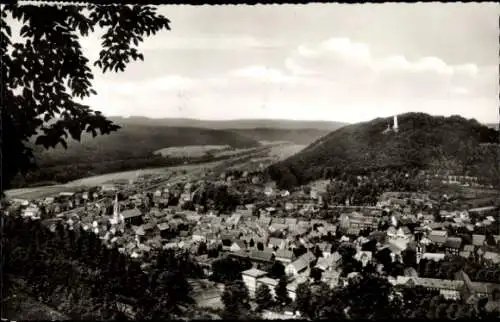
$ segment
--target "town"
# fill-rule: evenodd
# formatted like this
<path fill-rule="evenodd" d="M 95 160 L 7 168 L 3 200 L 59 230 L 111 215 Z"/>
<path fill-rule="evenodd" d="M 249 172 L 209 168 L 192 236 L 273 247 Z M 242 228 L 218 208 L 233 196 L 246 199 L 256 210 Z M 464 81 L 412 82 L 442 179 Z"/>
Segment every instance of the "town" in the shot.
<path fill-rule="evenodd" d="M 498 195 L 461 200 L 453 195 L 419 192 L 383 192 L 375 205 L 365 206 L 350 205 L 349 199 L 341 204 L 327 204 L 329 190 L 336 179 L 320 180 L 290 191 L 277 188 L 275 184 L 264 181 L 262 172 L 233 171 L 194 180 L 190 178 L 172 183 L 164 178 L 151 175 L 138 177 L 135 181 L 110 183 L 76 192 L 62 192 L 58 195 L 37 200 L 12 200 L 8 214 L 31 220 L 39 220 L 54 233 L 61 223 L 66 229 L 93 232 L 106 246 L 116 248 L 146 268 L 160 249 L 183 249 L 192 255 L 208 284 L 196 297 L 200 306 L 222 307 L 220 300 L 225 281 L 238 270 L 252 300 L 258 302 L 263 288 L 286 305 L 278 308 L 265 304 L 264 318 L 297 318 L 302 313 L 292 305 L 296 300 L 299 286 L 310 281 L 322 281 L 331 288 L 348 285 L 365 266 L 371 265 L 395 287 L 402 289 L 419 287 L 436 292 L 446 300 L 461 301 L 468 304 L 482 302 L 485 310 L 492 312 L 500 308 L 500 244 Z M 455 190 L 492 191 L 478 183 L 478 178 L 448 175 L 440 175 L 439 180 L 443 186 L 453 186 Z M 429 173 L 421 172 L 418 179 L 429 181 Z M 285 295 L 276 292 L 280 287 L 287 290 Z M 359 182 L 367 178 L 357 176 Z"/>

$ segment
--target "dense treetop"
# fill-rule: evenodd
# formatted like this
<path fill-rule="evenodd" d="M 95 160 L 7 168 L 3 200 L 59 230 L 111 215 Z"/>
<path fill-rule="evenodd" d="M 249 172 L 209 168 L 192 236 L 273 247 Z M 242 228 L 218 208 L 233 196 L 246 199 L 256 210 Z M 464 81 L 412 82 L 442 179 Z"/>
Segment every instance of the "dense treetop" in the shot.
<path fill-rule="evenodd" d="M 270 168 L 271 176 L 276 179 L 292 173 L 298 184 L 323 177 L 326 169 L 335 172 L 365 173 L 374 170 L 394 168 L 450 170 L 460 174 L 468 174 L 492 178 L 500 178 L 498 166 L 500 159 L 499 135 L 497 131 L 482 125 L 474 120 L 468 120 L 458 116 L 444 117 L 432 116 L 422 113 L 409 113 L 398 116 L 399 132 L 384 132 L 392 119 L 380 118 L 367 122 L 346 126 L 328 134 L 310 145 L 301 152 Z"/>

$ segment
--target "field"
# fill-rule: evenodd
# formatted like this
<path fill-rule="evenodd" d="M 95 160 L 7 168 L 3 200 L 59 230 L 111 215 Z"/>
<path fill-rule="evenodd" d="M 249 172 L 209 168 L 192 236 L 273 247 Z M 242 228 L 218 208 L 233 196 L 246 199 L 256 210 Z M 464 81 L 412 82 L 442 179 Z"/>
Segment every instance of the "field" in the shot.
<path fill-rule="evenodd" d="M 161 149 L 154 152 L 154 154 L 159 154 L 165 157 L 182 158 L 193 158 L 206 156 L 210 153 L 212 154 L 216 154 L 221 151 L 230 151 L 233 149 L 228 145 L 191 145 L 193 146 L 174 147 L 170 147 Z"/>
<path fill-rule="evenodd" d="M 278 145 L 275 145 L 272 147 L 269 155 L 272 157 L 278 158 L 279 160 L 283 160 L 299 152 L 306 147 L 306 145 L 290 144 L 282 144 Z"/>
<path fill-rule="evenodd" d="M 169 173 L 175 174 L 170 181 L 176 181 L 180 179 L 197 178 L 204 172 L 216 168 L 224 170 L 228 168 L 239 168 L 246 167 L 257 168 L 261 161 L 265 166 L 271 163 L 285 158 L 301 150 L 305 146 L 282 142 L 265 142 L 266 144 L 258 148 L 226 150 L 220 152 L 221 154 L 230 153 L 235 154 L 235 157 L 229 159 L 196 164 L 189 164 L 177 166 L 145 169 L 111 173 L 84 178 L 69 182 L 65 184 L 15 189 L 9 190 L 5 192 L 8 198 L 30 199 L 34 199 L 46 197 L 54 195 L 64 191 L 75 191 L 86 186 L 97 186 L 114 181 L 128 180 L 135 179 L 139 170 L 141 175 L 165 175 Z"/>
<path fill-rule="evenodd" d="M 43 186 L 32 188 L 21 188 L 5 191 L 5 195 L 9 198 L 16 198 L 29 200 L 47 197 L 55 195 L 61 192 L 73 192 L 78 190 L 84 187 L 84 185 L 76 185 L 72 186 L 60 185 L 52 185 L 50 186 Z"/>

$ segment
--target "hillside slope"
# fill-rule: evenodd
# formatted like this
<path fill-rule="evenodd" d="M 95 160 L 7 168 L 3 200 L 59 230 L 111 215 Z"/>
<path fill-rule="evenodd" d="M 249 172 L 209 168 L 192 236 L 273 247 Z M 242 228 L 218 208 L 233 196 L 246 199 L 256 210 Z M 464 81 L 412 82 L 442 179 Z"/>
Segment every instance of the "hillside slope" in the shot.
<path fill-rule="evenodd" d="M 287 141 L 295 143 L 293 144 L 305 145 L 309 144 L 326 135 L 331 132 L 327 130 L 316 129 L 312 128 L 296 129 L 263 128 L 255 128 L 253 129 L 228 129 L 228 131 L 234 132 L 247 137 L 260 141 Z"/>
<path fill-rule="evenodd" d="M 394 168 L 429 169 L 445 169 L 457 172 L 498 178 L 500 161 L 499 157 L 498 132 L 483 125 L 474 120 L 467 120 L 459 116 L 445 117 L 438 117 L 420 113 L 409 113 L 398 116 L 400 132 L 383 133 L 391 119 L 380 118 L 367 122 L 346 126 L 327 135 L 314 142 L 299 153 L 276 165 L 271 168 L 274 177 L 279 176 L 285 172 L 292 173 L 302 182 L 322 177 L 326 169 L 334 169 L 345 172 L 360 173 L 378 169 Z"/>
<path fill-rule="evenodd" d="M 151 155 L 156 150 L 167 147 L 198 145 L 228 145 L 234 148 L 247 148 L 254 147 L 259 145 L 257 141 L 228 131 L 193 128 L 133 125 L 124 125 L 120 130 L 109 135 L 99 136 L 94 138 L 90 135 L 83 135 L 81 143 L 71 140 L 68 144 L 68 150 L 59 146 L 55 149 L 44 150 L 37 146 L 36 156 L 41 165 L 46 164 L 55 165 L 60 164 L 90 162 L 97 162 L 140 157 Z"/>
<path fill-rule="evenodd" d="M 118 131 L 110 134 L 93 138 L 90 134 L 86 133 L 82 136 L 81 142 L 69 140 L 67 150 L 58 145 L 55 149 L 44 150 L 41 146 L 32 145 L 38 167 L 23 177 L 19 175 L 14 179 L 13 187 L 22 187 L 29 184 L 52 183 L 62 183 L 84 177 L 113 172 L 133 170 L 141 168 L 170 166 L 185 162 L 183 158 L 166 158 L 159 155 L 153 155 L 154 151 L 168 147 L 192 146 L 197 145 L 214 145 L 229 146 L 233 148 L 251 148 L 261 145 L 255 140 L 229 131 L 183 127 L 171 127 L 147 125 L 121 124 L 122 128 Z"/>

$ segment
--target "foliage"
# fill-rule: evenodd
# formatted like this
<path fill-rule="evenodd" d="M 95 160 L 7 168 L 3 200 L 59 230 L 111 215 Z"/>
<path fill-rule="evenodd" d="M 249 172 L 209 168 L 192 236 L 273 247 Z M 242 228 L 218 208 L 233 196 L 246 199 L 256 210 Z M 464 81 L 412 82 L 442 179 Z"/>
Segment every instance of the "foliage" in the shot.
<path fill-rule="evenodd" d="M 283 306 L 288 304 L 292 301 L 291 300 L 288 293 L 287 286 L 288 282 L 286 276 L 281 276 L 278 282 L 278 283 L 275 288 L 275 299 L 277 303 L 278 304 L 283 305 Z"/>
<path fill-rule="evenodd" d="M 13 177 L 19 172 L 25 173 L 34 166 L 32 150 L 28 143 L 32 137 L 36 137 L 35 143 L 45 148 L 54 147 L 59 144 L 65 147 L 68 136 L 79 141 L 83 132 L 91 133 L 95 137 L 98 133 L 107 134 L 119 128 L 100 113 L 77 101 L 96 93 L 92 88 L 93 75 L 89 66 L 89 60 L 83 55 L 79 37 L 88 35 L 97 26 L 104 30 L 99 58 L 94 64 L 104 72 L 111 71 L 123 71 L 130 60 L 144 59 L 137 47 L 144 37 L 169 28 L 169 20 L 155 13 L 155 9 L 149 6 L 109 6 L 89 5 L 85 6 L 23 5 L 6 5 L 2 10 L 0 23 L 1 41 L 1 71 L 3 82 L 2 93 L 2 150 L 10 152 L 3 155 L 2 187 L 7 189 Z M 22 24 L 20 35 L 24 41 L 14 43 L 11 39 L 12 33 L 7 19 L 17 20 Z"/>
<path fill-rule="evenodd" d="M 224 319 L 236 319 L 245 318 L 248 314 L 249 309 L 250 311 L 249 294 L 248 289 L 242 280 L 236 280 L 226 284 L 221 298 L 225 308 L 224 313 Z"/>
<path fill-rule="evenodd" d="M 280 262 L 278 261 L 276 261 L 272 264 L 271 269 L 269 275 L 272 278 L 280 278 L 285 275 L 285 269 L 284 265 Z"/>
<path fill-rule="evenodd" d="M 68 230 L 60 223 L 53 232 L 39 222 L 10 217 L 3 218 L 3 277 L 8 281 L 13 278 L 25 280 L 32 295 L 42 298 L 45 303 L 53 307 L 57 307 L 70 317 L 77 318 L 107 320 L 117 318 L 122 314 L 116 304 L 122 298 L 128 298 L 141 318 L 147 319 L 162 318 L 171 318 L 180 315 L 180 306 L 188 306 L 193 303 L 187 278 L 198 278 L 203 274 L 187 253 L 177 253 L 171 250 L 162 250 L 151 263 L 151 267 L 146 271 L 141 268 L 140 263 L 119 252 L 116 247 L 107 248 L 95 234 L 78 229 Z"/>
<path fill-rule="evenodd" d="M 231 282 L 237 280 L 241 280 L 241 272 L 246 268 L 239 262 L 228 257 L 224 257 L 214 261 L 212 264 L 212 269 L 213 273 L 210 277 L 215 281 L 224 283 Z"/>
<path fill-rule="evenodd" d="M 310 286 L 308 282 L 303 282 L 305 283 L 302 283 L 297 286 L 295 304 L 294 302 L 295 309 L 301 313 L 301 314 L 309 316 L 310 311 L 309 310 L 309 304 L 311 297 L 311 291 Z"/>
<path fill-rule="evenodd" d="M 255 300 L 257 304 L 257 308 L 258 310 L 262 310 L 270 307 L 273 303 L 273 298 L 270 290 L 268 286 L 264 284 L 261 284 L 257 287 L 255 295 Z"/>

